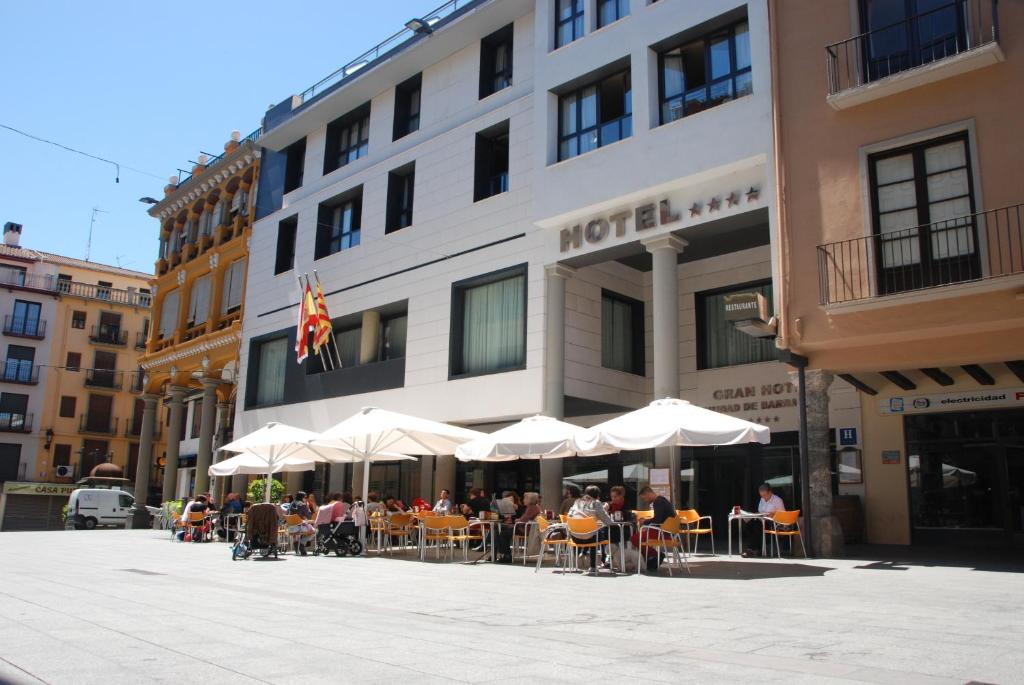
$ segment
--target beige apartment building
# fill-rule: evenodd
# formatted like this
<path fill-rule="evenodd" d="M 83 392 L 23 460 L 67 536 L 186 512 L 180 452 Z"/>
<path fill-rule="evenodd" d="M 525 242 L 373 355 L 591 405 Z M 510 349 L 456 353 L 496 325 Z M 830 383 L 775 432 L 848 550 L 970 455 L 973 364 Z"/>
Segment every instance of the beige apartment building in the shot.
<path fill-rule="evenodd" d="M 836 428 L 835 490 L 862 497 L 868 542 L 900 544 L 1020 544 L 1024 536 L 1024 203 L 1021 109 L 1024 104 L 1024 3 L 989 0 L 776 0 L 771 4 L 777 90 L 775 94 L 781 225 L 779 346 L 808 358 L 809 390 L 821 389 L 841 378 L 861 392 L 860 421 Z"/>

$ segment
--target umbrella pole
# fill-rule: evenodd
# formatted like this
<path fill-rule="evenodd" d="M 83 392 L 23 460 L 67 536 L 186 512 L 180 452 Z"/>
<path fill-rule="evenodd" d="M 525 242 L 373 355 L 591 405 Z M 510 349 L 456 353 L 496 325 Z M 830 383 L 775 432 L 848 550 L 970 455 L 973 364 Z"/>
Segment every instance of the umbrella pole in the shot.
<path fill-rule="evenodd" d="M 370 463 L 368 455 L 364 455 L 363 467 L 362 500 L 366 520 L 366 524 L 360 528 L 360 540 L 363 546 L 363 552 L 365 555 L 367 548 L 366 532 L 369 522 L 369 514 L 366 509 L 368 502 L 369 481 L 370 469 Z"/>
<path fill-rule="evenodd" d="M 270 473 L 265 474 L 264 493 L 264 503 L 271 503 L 271 481 L 272 477 Z"/>

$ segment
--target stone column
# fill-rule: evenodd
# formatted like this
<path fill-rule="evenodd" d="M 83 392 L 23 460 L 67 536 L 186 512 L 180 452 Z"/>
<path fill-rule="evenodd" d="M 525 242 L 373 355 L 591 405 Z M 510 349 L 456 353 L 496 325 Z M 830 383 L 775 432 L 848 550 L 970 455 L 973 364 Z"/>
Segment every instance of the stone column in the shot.
<path fill-rule="evenodd" d="M 346 490 L 347 471 L 350 465 L 341 463 L 333 463 L 330 465 L 329 484 L 329 488 L 330 492 L 344 493 Z"/>
<path fill-rule="evenodd" d="M 419 496 L 432 505 L 435 500 L 434 485 L 434 469 L 435 457 L 432 455 L 425 455 L 420 458 L 420 469 Z"/>
<path fill-rule="evenodd" d="M 829 398 L 828 391 L 834 376 L 827 371 L 819 369 L 806 369 L 805 375 L 808 451 L 809 494 L 810 502 L 805 504 L 804 517 L 811 516 L 811 546 L 817 557 L 834 557 L 841 553 L 843 544 L 842 530 L 838 521 L 832 514 L 832 488 L 829 417 Z"/>
<path fill-rule="evenodd" d="M 174 499 L 176 486 L 180 445 L 180 439 L 184 417 L 184 398 L 187 388 L 176 386 L 169 386 L 169 396 L 166 402 L 170 412 L 170 424 L 168 428 L 167 454 L 163 481 L 162 500 L 166 501 Z"/>
<path fill-rule="evenodd" d="M 436 493 L 443 489 L 447 489 L 452 495 L 452 502 L 457 501 L 457 493 L 454 492 L 456 477 L 456 458 L 451 455 L 436 456 L 436 469 L 434 486 Z"/>
<path fill-rule="evenodd" d="M 153 439 L 156 427 L 157 409 L 159 399 L 158 395 L 146 393 L 142 395 L 144 405 L 141 430 L 134 489 L 135 503 L 130 516 L 126 522 L 126 527 L 137 528 L 147 527 L 149 522 L 149 514 L 145 507 L 148 498 L 149 490 L 150 473 L 152 462 Z"/>
<path fill-rule="evenodd" d="M 641 241 L 652 257 L 653 264 L 652 283 L 653 355 L 653 379 L 654 399 L 678 398 L 680 390 L 679 361 L 679 292 L 678 255 L 688 246 L 686 241 L 672 234 L 666 234 Z M 655 450 L 655 465 L 659 468 L 669 468 L 672 498 L 674 505 L 679 503 L 680 460 L 678 447 L 662 447 Z"/>
<path fill-rule="evenodd" d="M 558 263 L 545 267 L 546 277 L 544 387 L 543 407 L 545 415 L 558 419 L 564 419 L 565 351 L 565 320 L 566 280 L 575 274 L 575 269 Z M 557 510 L 561 502 L 563 470 L 562 459 L 540 461 L 540 486 L 543 509 Z"/>
<path fill-rule="evenodd" d="M 380 316 L 379 312 L 371 310 L 366 310 L 362 315 L 359 363 L 364 364 L 371 363 L 377 360 L 379 348 Z"/>
<path fill-rule="evenodd" d="M 201 406 L 200 432 L 197 452 L 196 467 L 195 490 L 196 494 L 206 493 L 209 489 L 210 478 L 208 470 L 212 462 L 213 439 L 216 425 L 216 414 L 217 396 L 216 391 L 221 381 L 214 378 L 204 378 L 201 380 L 203 387 L 203 396 Z"/>

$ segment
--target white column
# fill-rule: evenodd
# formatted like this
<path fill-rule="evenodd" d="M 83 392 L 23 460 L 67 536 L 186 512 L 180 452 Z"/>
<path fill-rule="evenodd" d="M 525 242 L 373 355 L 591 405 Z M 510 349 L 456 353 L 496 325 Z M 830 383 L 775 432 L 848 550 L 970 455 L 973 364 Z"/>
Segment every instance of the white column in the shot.
<path fill-rule="evenodd" d="M 666 234 L 641 241 L 652 256 L 653 265 L 652 282 L 652 292 L 654 397 L 660 399 L 669 397 L 678 398 L 680 390 L 679 352 L 679 302 L 678 255 L 688 246 L 686 241 L 672 234 Z M 655 463 L 658 468 L 669 468 L 673 504 L 678 503 L 680 470 L 679 447 L 665 447 L 656 449 Z"/>
<path fill-rule="evenodd" d="M 544 375 L 545 379 L 544 414 L 559 419 L 564 419 L 565 316 L 566 282 L 576 270 L 563 264 L 554 264 L 546 267 L 545 359 Z M 540 467 L 541 495 L 544 509 L 558 510 L 561 500 L 563 469 L 562 460 L 541 460 Z"/>
<path fill-rule="evenodd" d="M 170 421 L 168 429 L 167 452 L 162 492 L 162 498 L 164 502 L 174 499 L 177 485 L 178 467 L 178 461 L 180 446 L 180 439 L 184 417 L 184 405 L 183 398 L 188 389 L 180 386 L 169 386 L 169 397 L 166 402 L 170 412 Z"/>
<path fill-rule="evenodd" d="M 212 460 L 213 441 L 216 425 L 217 388 L 221 381 L 214 378 L 203 378 L 201 382 L 203 386 L 203 396 L 201 406 L 200 434 L 197 452 L 195 490 L 196 494 L 208 492 L 210 483 L 209 470 Z"/>
<path fill-rule="evenodd" d="M 144 404 L 139 448 L 135 478 L 135 501 L 144 506 L 148 497 L 154 437 L 156 430 L 157 408 L 159 399 L 158 395 L 146 393 L 142 397 Z"/>

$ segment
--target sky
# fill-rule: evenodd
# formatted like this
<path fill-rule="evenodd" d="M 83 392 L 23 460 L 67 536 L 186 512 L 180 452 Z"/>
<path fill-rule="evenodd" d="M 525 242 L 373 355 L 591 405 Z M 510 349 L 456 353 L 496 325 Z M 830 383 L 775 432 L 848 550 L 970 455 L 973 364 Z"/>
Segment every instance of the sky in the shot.
<path fill-rule="evenodd" d="M 441 6 L 443 0 L 294 0 L 287 2 L 216 0 L 131 0 L 33 0 L 29 2 L 0 2 L 4 54 L 0 58 L 0 124 L 120 163 L 120 182 L 113 166 L 0 129 L 0 222 L 23 223 L 22 246 L 80 258 L 86 257 L 92 209 L 96 207 L 89 260 L 152 273 L 156 257 L 158 226 L 139 197 L 161 198 L 169 176 L 190 168 L 200 151 L 219 154 L 233 129 L 245 135 L 255 130 L 268 106 L 298 93 L 402 28 L 407 20 Z"/>

